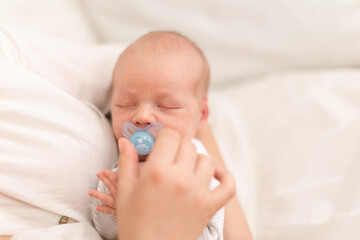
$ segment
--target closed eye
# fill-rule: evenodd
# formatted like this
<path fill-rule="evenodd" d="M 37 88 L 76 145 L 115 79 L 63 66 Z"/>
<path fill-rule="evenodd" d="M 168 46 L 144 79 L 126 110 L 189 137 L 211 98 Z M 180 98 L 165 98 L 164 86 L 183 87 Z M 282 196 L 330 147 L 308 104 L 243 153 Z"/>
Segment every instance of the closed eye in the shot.
<path fill-rule="evenodd" d="M 122 108 L 126 108 L 135 107 L 138 105 L 134 104 L 118 104 L 115 106 Z"/>
<path fill-rule="evenodd" d="M 174 110 L 183 108 L 180 106 L 164 106 L 161 105 L 157 107 L 163 109 L 167 109 Z"/>

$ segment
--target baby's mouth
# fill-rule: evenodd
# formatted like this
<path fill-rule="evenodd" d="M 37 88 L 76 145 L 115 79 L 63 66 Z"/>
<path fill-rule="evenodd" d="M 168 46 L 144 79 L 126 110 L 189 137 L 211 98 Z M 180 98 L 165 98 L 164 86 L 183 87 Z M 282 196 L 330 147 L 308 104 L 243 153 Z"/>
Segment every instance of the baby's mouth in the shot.
<path fill-rule="evenodd" d="M 144 155 L 146 156 L 139 156 L 139 162 L 145 162 L 147 158 L 148 155 Z"/>

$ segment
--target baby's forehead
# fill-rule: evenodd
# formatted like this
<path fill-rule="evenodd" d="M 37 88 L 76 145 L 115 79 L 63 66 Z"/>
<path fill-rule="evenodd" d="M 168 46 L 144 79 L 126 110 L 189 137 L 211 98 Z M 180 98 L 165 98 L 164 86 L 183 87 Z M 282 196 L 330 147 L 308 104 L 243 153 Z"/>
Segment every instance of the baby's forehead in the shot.
<path fill-rule="evenodd" d="M 149 64 L 153 64 L 157 60 L 171 60 L 167 62 L 169 68 L 177 67 L 176 61 L 181 61 L 188 64 L 186 68 L 191 70 L 193 74 L 197 74 L 197 78 L 193 78 L 193 82 L 198 88 L 207 89 L 209 72 L 209 67 L 206 59 L 201 50 L 197 46 L 196 44 L 183 36 L 172 32 L 155 32 L 144 35 L 133 43 L 121 54 L 115 67 L 114 76 L 117 68 L 122 71 L 127 69 L 130 66 L 137 64 L 141 61 L 145 67 Z"/>

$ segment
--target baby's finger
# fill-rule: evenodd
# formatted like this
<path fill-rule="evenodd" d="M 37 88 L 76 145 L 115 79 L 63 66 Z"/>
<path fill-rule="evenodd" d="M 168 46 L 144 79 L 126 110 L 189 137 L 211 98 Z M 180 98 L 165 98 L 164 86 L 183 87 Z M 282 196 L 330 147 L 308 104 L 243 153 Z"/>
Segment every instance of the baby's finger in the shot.
<path fill-rule="evenodd" d="M 113 196 L 118 196 L 116 195 L 117 193 L 117 187 L 112 183 L 114 182 L 110 181 L 108 177 L 104 175 L 104 170 L 99 173 L 97 173 L 98 178 L 103 182 L 106 187 L 110 192 Z"/>
<path fill-rule="evenodd" d="M 116 206 L 116 202 L 114 197 L 110 195 L 100 192 L 96 190 L 89 190 L 88 193 L 91 196 L 99 200 L 109 206 L 115 208 Z"/>
<path fill-rule="evenodd" d="M 111 207 L 102 205 L 98 205 L 97 207 L 96 205 L 96 211 L 102 212 L 103 213 L 110 214 L 116 216 L 116 209 L 115 209 Z"/>
<path fill-rule="evenodd" d="M 112 171 L 108 169 L 103 169 L 102 172 L 112 183 L 115 187 L 117 187 L 118 181 L 118 176 L 117 172 Z"/>

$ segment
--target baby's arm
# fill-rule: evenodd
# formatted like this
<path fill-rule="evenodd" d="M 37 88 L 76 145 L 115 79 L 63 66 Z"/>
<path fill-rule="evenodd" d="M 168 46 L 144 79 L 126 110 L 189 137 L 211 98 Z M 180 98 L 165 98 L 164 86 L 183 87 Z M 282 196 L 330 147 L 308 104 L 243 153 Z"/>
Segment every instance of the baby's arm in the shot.
<path fill-rule="evenodd" d="M 98 184 L 97 190 L 90 190 L 89 193 L 90 196 L 94 197 L 91 202 L 91 213 L 94 223 L 96 229 L 100 235 L 107 239 L 117 239 L 117 231 L 116 216 L 114 216 L 114 210 L 116 215 L 115 199 L 113 193 L 117 191 L 117 174 L 109 170 L 104 170 L 97 174 L 100 180 Z"/>

